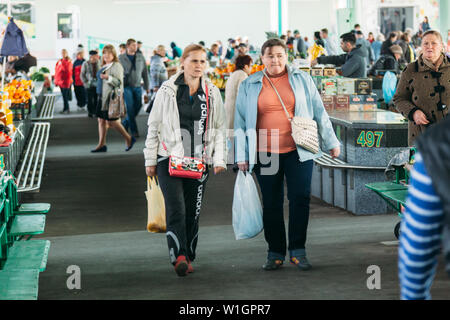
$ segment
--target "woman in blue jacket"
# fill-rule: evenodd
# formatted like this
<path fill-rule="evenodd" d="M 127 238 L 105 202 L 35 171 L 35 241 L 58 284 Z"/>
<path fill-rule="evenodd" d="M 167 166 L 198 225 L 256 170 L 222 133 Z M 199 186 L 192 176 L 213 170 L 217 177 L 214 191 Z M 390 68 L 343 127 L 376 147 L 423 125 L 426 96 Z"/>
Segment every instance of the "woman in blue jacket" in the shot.
<path fill-rule="evenodd" d="M 266 69 L 251 76 L 241 84 L 237 97 L 234 126 L 236 143 L 236 161 L 241 171 L 255 172 L 262 193 L 263 203 L 263 217 L 265 238 L 268 244 L 268 256 L 263 268 L 267 270 L 276 270 L 283 264 L 287 248 L 290 254 L 290 262 L 303 271 L 312 268 L 306 256 L 305 246 L 309 212 L 313 159 L 320 157 L 322 153 L 314 154 L 296 145 L 291 136 L 292 130 L 286 113 L 272 85 L 276 88 L 290 116 L 298 116 L 315 120 L 318 126 L 318 132 L 322 142 L 322 149 L 329 151 L 332 157 L 338 157 L 340 153 L 340 145 L 311 76 L 304 72 L 287 66 L 286 44 L 278 39 L 270 39 L 262 46 L 261 57 Z M 288 248 L 286 246 L 286 237 L 283 213 L 284 191 L 284 180 L 286 176 L 289 205 L 289 231 Z"/>

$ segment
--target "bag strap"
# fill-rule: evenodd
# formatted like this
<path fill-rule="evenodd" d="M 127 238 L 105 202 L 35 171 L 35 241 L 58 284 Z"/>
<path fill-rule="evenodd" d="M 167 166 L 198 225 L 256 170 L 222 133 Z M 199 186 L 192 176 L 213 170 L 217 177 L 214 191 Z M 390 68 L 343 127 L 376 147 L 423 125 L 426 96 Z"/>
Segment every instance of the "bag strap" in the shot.
<path fill-rule="evenodd" d="M 289 114 L 280 95 L 279 94 L 278 90 L 276 88 L 266 73 L 264 69 L 263 72 L 264 75 L 267 79 L 276 93 L 279 99 L 286 114 L 289 121 L 292 121 L 292 119 Z"/>

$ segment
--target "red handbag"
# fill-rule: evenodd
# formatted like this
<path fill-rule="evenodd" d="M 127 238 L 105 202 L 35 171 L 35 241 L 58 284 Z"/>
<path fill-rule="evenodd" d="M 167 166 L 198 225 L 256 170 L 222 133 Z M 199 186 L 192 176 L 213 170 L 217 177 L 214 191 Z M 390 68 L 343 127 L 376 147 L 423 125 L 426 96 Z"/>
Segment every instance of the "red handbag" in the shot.
<path fill-rule="evenodd" d="M 207 115 L 205 127 L 205 144 L 203 152 L 203 158 L 183 157 L 169 156 L 169 174 L 173 177 L 193 179 L 197 180 L 201 179 L 207 168 L 204 159 L 205 154 L 206 150 L 206 146 L 208 126 L 209 114 L 209 102 L 208 89 L 205 84 L 206 91 L 206 95 Z M 166 145 L 162 142 L 164 149 L 167 151 Z"/>

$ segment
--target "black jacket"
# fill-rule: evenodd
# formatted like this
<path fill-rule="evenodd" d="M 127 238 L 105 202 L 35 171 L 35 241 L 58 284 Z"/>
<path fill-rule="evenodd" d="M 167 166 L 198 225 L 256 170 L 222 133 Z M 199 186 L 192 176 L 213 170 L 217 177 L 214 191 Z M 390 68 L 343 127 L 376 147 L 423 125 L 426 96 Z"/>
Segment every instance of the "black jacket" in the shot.
<path fill-rule="evenodd" d="M 380 53 L 381 55 L 390 53 L 390 47 L 394 44 L 389 40 L 391 39 L 387 39 L 387 40 L 383 42 Z"/>
<path fill-rule="evenodd" d="M 427 130 L 422 136 L 417 139 L 417 146 L 423 158 L 425 167 L 432 180 L 433 187 L 440 198 L 444 212 L 444 221 L 443 240 L 444 252 L 446 256 L 446 269 L 450 277 L 450 117 L 447 118 Z"/>
<path fill-rule="evenodd" d="M 393 71 L 397 74 L 400 74 L 400 66 L 394 55 L 395 54 L 390 53 L 388 54 L 381 55 L 379 59 L 377 60 L 368 73 L 370 75 L 376 75 L 376 71 L 381 70 L 386 70 Z"/>
<path fill-rule="evenodd" d="M 355 78 L 366 78 L 367 74 L 366 57 L 365 53 L 360 44 L 353 49 L 350 53 L 341 55 L 333 56 L 322 56 L 318 58 L 318 64 L 332 64 L 337 66 L 341 66 L 342 72 L 344 77 Z"/>

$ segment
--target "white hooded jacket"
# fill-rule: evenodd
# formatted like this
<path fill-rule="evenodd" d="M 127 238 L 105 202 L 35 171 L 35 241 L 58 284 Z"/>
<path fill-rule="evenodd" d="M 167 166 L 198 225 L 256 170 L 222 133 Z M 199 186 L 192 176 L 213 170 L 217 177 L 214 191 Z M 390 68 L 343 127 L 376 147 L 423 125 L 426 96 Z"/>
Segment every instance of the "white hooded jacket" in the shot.
<path fill-rule="evenodd" d="M 175 156 L 180 157 L 184 157 L 184 150 L 181 135 L 179 114 L 177 102 L 177 94 L 178 86 L 174 84 L 176 80 L 183 72 L 182 70 L 173 76 L 161 86 L 156 95 L 153 107 L 148 120 L 148 132 L 144 150 L 145 166 L 156 166 L 158 161 L 158 155 L 164 157 Z M 226 168 L 227 149 L 226 138 L 226 124 L 227 120 L 220 92 L 209 80 L 202 76 L 201 85 L 204 93 L 208 87 L 208 92 L 210 104 L 210 109 L 206 139 L 206 154 L 205 161 L 209 164 L 215 167 L 221 167 Z M 164 145 L 166 146 L 167 150 L 165 150 Z"/>

